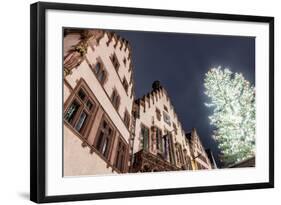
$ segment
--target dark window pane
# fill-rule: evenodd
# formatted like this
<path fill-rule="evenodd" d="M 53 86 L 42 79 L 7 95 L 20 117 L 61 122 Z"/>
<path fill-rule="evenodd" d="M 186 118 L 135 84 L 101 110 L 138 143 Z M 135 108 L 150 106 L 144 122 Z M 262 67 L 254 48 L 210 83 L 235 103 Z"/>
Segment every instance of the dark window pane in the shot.
<path fill-rule="evenodd" d="M 116 105 L 116 109 L 118 109 L 119 108 L 120 98 L 121 97 L 117 96 Z"/>
<path fill-rule="evenodd" d="M 119 67 L 119 63 L 117 58 L 115 54 L 113 54 L 111 58 L 112 63 L 115 69 L 118 71 Z"/>
<path fill-rule="evenodd" d="M 111 97 L 112 102 L 114 102 L 116 94 L 116 91 L 114 90 Z"/>
<path fill-rule="evenodd" d="M 158 120 L 161 121 L 161 115 L 160 110 L 156 108 L 156 115 Z"/>
<path fill-rule="evenodd" d="M 88 116 L 85 112 L 82 112 L 79 118 L 75 128 L 78 132 L 80 132 L 85 124 L 86 120 Z"/>
<path fill-rule="evenodd" d="M 127 93 L 128 89 L 128 84 L 125 78 L 123 79 L 123 83 L 122 83 L 124 88 Z"/>
<path fill-rule="evenodd" d="M 100 72 L 101 68 L 101 64 L 99 63 L 100 62 L 96 63 L 95 69 L 95 73 L 98 74 Z"/>
<path fill-rule="evenodd" d="M 105 76 L 105 72 L 103 71 L 101 71 L 98 75 L 97 77 L 100 82 L 102 83 L 104 80 Z"/>
<path fill-rule="evenodd" d="M 101 153 L 105 156 L 106 156 L 108 144 L 108 139 L 107 137 L 104 141 L 101 151 Z"/>
<path fill-rule="evenodd" d="M 104 136 L 104 133 L 101 131 L 98 137 L 98 139 L 96 147 L 98 150 L 101 150 L 102 141 Z"/>
<path fill-rule="evenodd" d="M 119 170 L 123 171 L 124 157 L 124 155 L 122 155 L 120 161 L 119 166 Z"/>
<path fill-rule="evenodd" d="M 117 150 L 116 161 L 115 160 L 115 165 L 119 170 L 119 165 L 118 167 L 119 163 L 120 159 L 119 160 L 120 156 L 120 152 L 121 151 Z"/>
<path fill-rule="evenodd" d="M 116 90 L 114 90 L 111 97 L 112 103 L 115 108 L 118 109 L 119 107 L 120 98 L 119 95 L 118 95 Z"/>
<path fill-rule="evenodd" d="M 70 123 L 72 123 L 75 116 L 80 106 L 76 101 L 73 101 L 72 104 L 71 104 L 66 112 L 65 117 L 64 115 L 65 120 L 69 122 Z"/>
<path fill-rule="evenodd" d="M 109 137 L 112 133 L 112 129 L 110 127 L 108 130 L 108 135 Z"/>
<path fill-rule="evenodd" d="M 143 148 L 144 150 L 148 150 L 149 143 L 148 139 L 149 141 L 148 137 L 149 139 L 149 133 L 147 128 L 143 127 L 142 126 L 141 132 L 143 139 Z"/>
<path fill-rule="evenodd" d="M 78 95 L 81 100 L 84 100 L 86 96 L 86 94 L 82 91 L 84 90 L 79 90 Z"/>
<path fill-rule="evenodd" d="M 124 65 L 126 65 L 126 61 L 127 63 L 125 56 L 123 60 Z"/>
<path fill-rule="evenodd" d="M 91 101 L 89 99 L 86 104 L 87 107 L 90 111 L 92 109 L 93 105 Z"/>
<path fill-rule="evenodd" d="M 107 128 L 107 122 L 105 121 L 103 121 L 103 127 L 104 129 Z"/>
<path fill-rule="evenodd" d="M 156 132 L 156 139 L 157 143 L 156 146 L 157 144 L 157 149 L 162 152 L 162 146 L 163 148 L 162 142 L 162 138 L 161 129 L 160 131 L 157 127 Z"/>

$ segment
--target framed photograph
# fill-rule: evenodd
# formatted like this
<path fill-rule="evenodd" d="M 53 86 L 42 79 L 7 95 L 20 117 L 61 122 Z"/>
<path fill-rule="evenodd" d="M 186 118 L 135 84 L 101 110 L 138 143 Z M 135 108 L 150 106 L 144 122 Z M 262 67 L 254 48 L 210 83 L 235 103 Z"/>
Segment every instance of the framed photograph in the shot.
<path fill-rule="evenodd" d="M 267 188 L 274 188 L 274 17 L 163 10 L 40 2 L 31 5 L 31 107 L 30 199 L 37 203 L 82 200 L 89 200 L 130 197 Z"/>

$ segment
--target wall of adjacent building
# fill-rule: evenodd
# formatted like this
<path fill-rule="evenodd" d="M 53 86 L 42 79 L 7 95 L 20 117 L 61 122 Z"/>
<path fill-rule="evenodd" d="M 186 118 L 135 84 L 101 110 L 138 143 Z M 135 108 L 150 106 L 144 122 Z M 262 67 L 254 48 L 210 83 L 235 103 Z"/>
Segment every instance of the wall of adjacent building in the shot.
<path fill-rule="evenodd" d="M 192 141 L 193 139 L 192 147 L 193 153 L 197 166 L 197 168 L 199 168 L 198 165 L 205 168 L 206 169 L 212 169 L 211 163 L 208 157 L 204 147 L 196 130 L 197 129 L 193 129 L 192 132 Z"/>

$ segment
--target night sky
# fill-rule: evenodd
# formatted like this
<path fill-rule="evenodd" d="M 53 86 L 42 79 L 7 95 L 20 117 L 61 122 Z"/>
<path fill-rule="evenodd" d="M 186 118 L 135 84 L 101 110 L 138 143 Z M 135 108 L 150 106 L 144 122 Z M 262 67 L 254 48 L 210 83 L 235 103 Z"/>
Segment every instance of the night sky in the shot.
<path fill-rule="evenodd" d="M 219 166 L 218 157 L 219 152 L 216 142 L 211 138 L 213 128 L 209 123 L 208 116 L 213 112 L 203 104 L 209 100 L 204 93 L 204 77 L 206 72 L 211 68 L 219 66 L 229 68 L 234 72 L 238 72 L 243 74 L 245 78 L 253 84 L 255 83 L 255 37 L 249 37 L 210 35 L 188 34 L 172 33 L 133 31 L 114 31 L 118 34 L 130 42 L 132 49 L 133 70 L 135 83 L 136 97 L 138 98 L 151 91 L 151 86 L 154 80 L 160 80 L 161 84 L 168 92 L 180 121 L 185 131 L 188 132 L 194 127 L 197 131 L 205 148 L 210 148 L 212 151 Z"/>

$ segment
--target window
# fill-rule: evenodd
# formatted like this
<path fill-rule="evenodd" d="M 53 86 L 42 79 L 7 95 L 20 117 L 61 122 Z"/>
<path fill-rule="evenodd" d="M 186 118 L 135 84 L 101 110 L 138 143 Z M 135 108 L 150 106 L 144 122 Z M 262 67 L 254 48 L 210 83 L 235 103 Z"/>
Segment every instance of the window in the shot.
<path fill-rule="evenodd" d="M 143 141 L 143 149 L 146 151 L 148 151 L 149 147 L 149 129 L 146 127 L 142 125 L 141 128 L 141 137 Z"/>
<path fill-rule="evenodd" d="M 116 156 L 114 165 L 116 168 L 122 172 L 126 171 L 125 170 L 125 162 L 127 150 L 126 145 L 120 138 L 117 146 Z"/>
<path fill-rule="evenodd" d="M 124 65 L 126 65 L 127 61 L 125 56 L 123 60 Z"/>
<path fill-rule="evenodd" d="M 181 145 L 179 145 L 178 149 L 179 149 L 180 163 L 183 164 L 184 162 L 183 158 L 183 154 Z"/>
<path fill-rule="evenodd" d="M 79 118 L 76 124 L 75 129 L 79 132 L 80 132 L 82 128 L 85 124 L 86 120 L 88 116 L 86 112 L 85 114 L 84 110 L 79 117 Z"/>
<path fill-rule="evenodd" d="M 85 134 L 86 127 L 88 126 L 88 122 L 95 108 L 96 107 L 94 102 L 85 91 L 82 87 L 74 94 L 74 98 L 66 110 L 64 114 L 64 120 L 70 125 L 78 132 L 83 135 Z"/>
<path fill-rule="evenodd" d="M 110 58 L 113 65 L 116 71 L 118 71 L 120 66 L 119 62 L 118 61 L 116 54 L 113 54 Z"/>
<path fill-rule="evenodd" d="M 114 89 L 111 96 L 111 101 L 116 110 L 120 109 L 119 108 L 120 102 L 120 97 L 116 90 Z"/>
<path fill-rule="evenodd" d="M 159 109 L 157 107 L 156 109 L 156 116 L 159 122 L 160 120 L 161 122 L 161 113 Z"/>
<path fill-rule="evenodd" d="M 167 136 L 167 143 L 168 149 L 167 149 L 169 156 L 169 158 L 168 159 L 170 163 L 175 164 L 175 157 L 173 145 L 172 135 L 170 134 L 165 135 Z"/>
<path fill-rule="evenodd" d="M 164 105 L 164 109 L 167 113 L 168 111 L 168 110 L 167 106 Z"/>
<path fill-rule="evenodd" d="M 163 147 L 162 136 L 162 132 L 159 128 L 155 127 L 155 133 L 156 143 L 156 147 L 158 151 L 163 152 Z"/>
<path fill-rule="evenodd" d="M 177 162 L 183 164 L 184 163 L 183 158 L 183 154 L 182 149 L 180 144 L 176 144 L 176 152 Z"/>
<path fill-rule="evenodd" d="M 124 114 L 124 122 L 127 128 L 129 129 L 130 123 L 130 116 L 127 110 L 126 110 Z"/>
<path fill-rule="evenodd" d="M 72 123 L 80 107 L 80 104 L 79 104 L 74 100 L 70 106 L 69 107 L 64 117 L 64 119 L 70 123 Z"/>
<path fill-rule="evenodd" d="M 131 99 L 134 95 L 134 86 L 132 84 L 131 89 L 131 97 L 130 95 Z"/>
<path fill-rule="evenodd" d="M 104 67 L 101 62 L 98 61 L 95 66 L 94 65 L 93 71 L 95 74 L 98 80 L 101 84 L 104 84 L 105 80 L 106 80 L 107 74 L 104 68 Z"/>
<path fill-rule="evenodd" d="M 175 123 L 173 123 L 173 128 L 176 135 L 177 135 L 177 127 Z"/>
<path fill-rule="evenodd" d="M 163 137 L 162 136 L 163 142 L 163 153 L 164 159 L 172 164 L 175 164 L 175 156 L 177 153 L 175 148 L 175 153 L 174 151 L 173 144 L 174 144 L 172 140 L 172 134 L 166 130 L 165 131 Z"/>
<path fill-rule="evenodd" d="M 108 122 L 105 119 L 101 121 L 98 132 L 97 133 L 95 147 L 104 157 L 108 159 L 109 152 L 111 143 L 112 142 L 113 134 L 113 130 L 110 126 Z"/>
<path fill-rule="evenodd" d="M 125 78 L 124 76 L 123 81 L 122 83 L 124 88 L 126 92 L 127 94 L 128 92 L 128 87 L 129 87 L 128 83 Z"/>
<path fill-rule="evenodd" d="M 171 125 L 170 116 L 165 112 L 163 112 L 163 117 L 165 122 L 169 125 Z"/>

